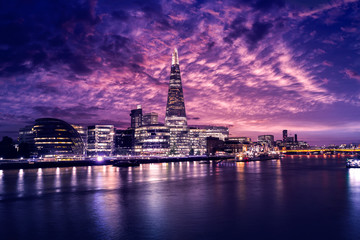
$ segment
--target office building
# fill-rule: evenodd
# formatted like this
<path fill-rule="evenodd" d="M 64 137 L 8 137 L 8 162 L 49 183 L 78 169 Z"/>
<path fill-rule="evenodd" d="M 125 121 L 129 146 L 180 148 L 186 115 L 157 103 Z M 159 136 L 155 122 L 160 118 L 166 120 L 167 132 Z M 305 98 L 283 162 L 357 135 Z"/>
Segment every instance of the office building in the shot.
<path fill-rule="evenodd" d="M 259 136 L 258 137 L 258 143 L 261 144 L 265 144 L 270 147 L 274 146 L 274 136 L 272 135 L 261 135 Z"/>
<path fill-rule="evenodd" d="M 64 121 L 58 119 L 50 118 L 41 118 L 35 120 L 35 124 L 33 127 L 33 132 L 35 149 L 37 153 L 37 156 L 47 158 L 64 158 L 74 156 L 83 155 L 84 149 L 84 144 L 78 132 L 69 124 Z"/>
<path fill-rule="evenodd" d="M 143 120 L 142 124 L 143 126 L 152 125 L 157 125 L 158 123 L 158 114 L 154 112 L 150 112 L 152 113 L 145 113 L 143 116 Z"/>
<path fill-rule="evenodd" d="M 287 142 L 288 135 L 288 131 L 287 130 L 283 130 L 283 142 Z"/>
<path fill-rule="evenodd" d="M 94 125 L 88 127 L 87 148 L 87 155 L 90 156 L 110 156 L 113 154 L 114 148 L 114 137 L 115 133 L 113 125 Z"/>
<path fill-rule="evenodd" d="M 189 145 L 189 140 L 187 122 L 184 100 L 180 71 L 178 53 L 175 47 L 172 57 L 172 61 L 169 86 L 167 104 L 166 109 L 165 122 L 165 126 L 170 127 L 170 155 L 188 155 L 190 150 Z"/>
<path fill-rule="evenodd" d="M 155 156 L 166 156 L 169 154 L 170 140 L 170 131 L 169 127 L 159 124 L 157 125 L 149 125 L 140 127 L 135 129 L 135 143 L 134 152 L 136 155 Z"/>
<path fill-rule="evenodd" d="M 208 137 L 212 137 L 217 138 L 223 141 L 228 137 L 229 133 L 228 129 L 229 128 L 225 127 L 199 125 L 197 126 L 190 126 L 189 129 L 189 140 L 190 148 L 189 155 L 205 155 L 207 150 L 207 144 L 206 140 Z"/>
<path fill-rule="evenodd" d="M 142 110 L 141 105 L 137 105 L 136 109 L 131 110 L 130 116 L 131 118 L 131 128 L 135 128 L 143 126 L 142 125 L 142 118 L 143 118 L 142 114 Z"/>
<path fill-rule="evenodd" d="M 72 124 L 72 127 L 78 132 L 81 137 L 85 147 L 86 150 L 87 147 L 87 136 L 88 128 L 85 126 Z"/>
<path fill-rule="evenodd" d="M 134 146 L 135 130 L 131 128 L 123 130 L 117 129 L 115 132 L 115 155 L 131 155 Z"/>
<path fill-rule="evenodd" d="M 252 143 L 251 140 L 251 138 L 247 137 L 229 137 L 224 140 L 231 141 L 242 143 L 248 144 Z"/>

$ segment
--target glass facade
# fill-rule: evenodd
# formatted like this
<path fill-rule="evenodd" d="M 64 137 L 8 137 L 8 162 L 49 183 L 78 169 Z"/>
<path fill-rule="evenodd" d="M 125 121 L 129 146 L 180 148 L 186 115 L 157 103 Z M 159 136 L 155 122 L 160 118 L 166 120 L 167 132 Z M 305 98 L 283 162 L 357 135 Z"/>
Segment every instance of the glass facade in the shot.
<path fill-rule="evenodd" d="M 207 126 L 189 126 L 189 131 L 190 155 L 205 155 L 207 152 L 207 138 L 210 137 L 218 138 L 218 139 L 223 141 L 229 136 L 229 132 L 227 127 Z"/>
<path fill-rule="evenodd" d="M 135 154 L 139 155 L 156 156 L 167 156 L 169 153 L 170 130 L 169 127 L 162 125 L 150 125 L 148 126 L 144 126 L 135 129 L 135 146 L 134 150 Z"/>
<path fill-rule="evenodd" d="M 131 128 L 135 128 L 143 126 L 142 125 L 142 110 L 141 105 L 137 105 L 137 108 L 132 110 L 131 111 L 130 118 L 131 116 Z"/>
<path fill-rule="evenodd" d="M 38 156 L 45 157 L 67 157 L 70 155 L 83 155 L 84 151 L 84 144 L 81 137 L 77 131 L 69 124 L 64 121 L 58 119 L 48 118 L 42 118 L 40 119 L 36 119 L 33 128 L 34 142 L 37 153 Z"/>
<path fill-rule="evenodd" d="M 87 148 L 87 130 L 88 130 L 86 126 L 84 126 L 72 124 L 72 127 L 78 132 L 82 139 L 84 143 L 85 149 Z M 84 152 L 85 154 L 85 151 Z"/>
<path fill-rule="evenodd" d="M 148 125 L 154 125 L 158 124 L 158 114 L 154 112 L 150 112 L 152 113 L 147 113 L 143 115 L 143 124 L 141 124 L 145 126 Z"/>
<path fill-rule="evenodd" d="M 167 103 L 165 121 L 165 125 L 170 128 L 170 155 L 189 155 L 190 148 L 189 147 L 189 140 L 187 122 L 184 100 L 180 71 L 178 53 L 175 47 L 172 57 L 172 61 L 169 86 Z"/>
<path fill-rule="evenodd" d="M 115 154 L 118 155 L 128 155 L 132 154 L 133 146 L 134 148 L 134 133 L 135 135 L 134 129 L 130 128 L 131 129 L 122 130 L 118 129 L 115 133 Z"/>
<path fill-rule="evenodd" d="M 90 156 L 110 156 L 113 154 L 114 150 L 114 136 L 115 134 L 113 125 L 95 125 L 93 126 L 89 126 L 88 128 L 87 155 Z"/>

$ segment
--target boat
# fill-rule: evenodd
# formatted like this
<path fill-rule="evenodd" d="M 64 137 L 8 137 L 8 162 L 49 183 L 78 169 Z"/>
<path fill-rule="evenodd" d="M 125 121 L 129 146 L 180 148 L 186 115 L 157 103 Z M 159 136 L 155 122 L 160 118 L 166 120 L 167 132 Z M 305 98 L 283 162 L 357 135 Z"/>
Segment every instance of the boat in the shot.
<path fill-rule="evenodd" d="M 208 160 L 204 160 L 206 161 L 200 161 L 199 164 L 210 164 L 210 161 Z"/>
<path fill-rule="evenodd" d="M 235 157 L 236 162 L 241 162 L 258 161 L 262 161 L 275 159 L 279 159 L 280 157 L 280 155 L 278 154 L 270 154 L 264 153 L 262 154 L 250 156 L 242 155 L 242 154 Z"/>
<path fill-rule="evenodd" d="M 360 168 L 360 159 L 356 158 L 350 158 L 352 159 L 347 159 L 346 163 L 346 167 L 349 168 Z"/>
<path fill-rule="evenodd" d="M 114 164 L 113 165 L 113 166 L 120 167 L 131 167 L 140 166 L 140 163 L 137 161 L 120 161 Z"/>

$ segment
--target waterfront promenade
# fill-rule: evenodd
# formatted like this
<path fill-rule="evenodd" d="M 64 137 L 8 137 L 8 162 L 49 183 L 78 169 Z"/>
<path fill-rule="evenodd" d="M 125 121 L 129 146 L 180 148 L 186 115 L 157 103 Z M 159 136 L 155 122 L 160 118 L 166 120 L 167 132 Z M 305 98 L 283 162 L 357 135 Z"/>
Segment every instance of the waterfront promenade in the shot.
<path fill-rule="evenodd" d="M 234 156 L 194 156 L 190 157 L 141 157 L 143 158 L 135 157 L 128 158 L 126 157 L 121 157 L 109 159 L 99 160 L 87 158 L 85 160 L 65 161 L 35 161 L 33 159 L 25 160 L 14 159 L 10 160 L 0 160 L 0 170 L 9 169 L 23 169 L 46 168 L 62 167 L 85 166 L 112 165 L 119 162 L 137 162 L 142 164 L 151 163 L 181 162 L 190 161 L 218 160 L 229 159 L 234 159 Z"/>

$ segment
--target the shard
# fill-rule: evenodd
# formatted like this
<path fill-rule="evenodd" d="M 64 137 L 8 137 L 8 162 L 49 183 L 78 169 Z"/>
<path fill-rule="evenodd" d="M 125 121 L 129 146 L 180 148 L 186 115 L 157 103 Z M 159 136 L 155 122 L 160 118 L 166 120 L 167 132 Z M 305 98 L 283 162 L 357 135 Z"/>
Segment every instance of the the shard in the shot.
<path fill-rule="evenodd" d="M 166 111 L 165 124 L 167 126 L 170 128 L 170 155 L 189 155 L 189 144 L 187 122 L 184 100 L 180 71 L 179 63 L 179 59 L 177 49 L 175 48 L 172 54 L 172 63 L 171 67 L 169 88 L 168 95 Z"/>

